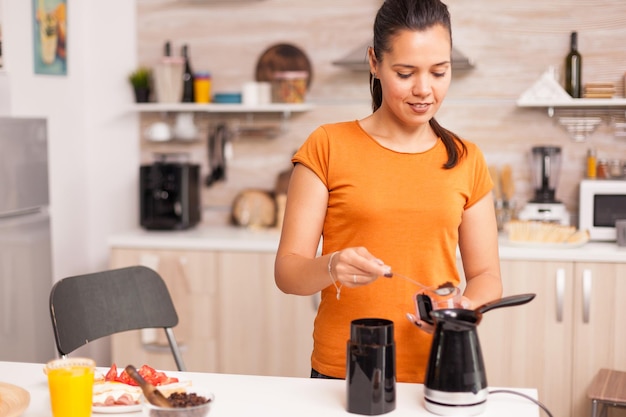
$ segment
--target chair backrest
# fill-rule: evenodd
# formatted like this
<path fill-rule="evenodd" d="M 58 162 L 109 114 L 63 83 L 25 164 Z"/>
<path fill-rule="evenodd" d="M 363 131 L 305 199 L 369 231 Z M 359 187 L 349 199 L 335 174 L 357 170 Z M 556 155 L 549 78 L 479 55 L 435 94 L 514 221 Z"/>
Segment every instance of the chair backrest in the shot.
<path fill-rule="evenodd" d="M 148 328 L 164 328 L 179 370 L 185 370 L 181 354 L 171 328 L 178 324 L 178 316 L 165 282 L 154 270 L 143 266 L 133 266 L 65 278 L 53 284 L 50 295 L 50 313 L 58 351 L 62 355 L 66 355 L 78 348 L 96 339 L 124 331 Z"/>

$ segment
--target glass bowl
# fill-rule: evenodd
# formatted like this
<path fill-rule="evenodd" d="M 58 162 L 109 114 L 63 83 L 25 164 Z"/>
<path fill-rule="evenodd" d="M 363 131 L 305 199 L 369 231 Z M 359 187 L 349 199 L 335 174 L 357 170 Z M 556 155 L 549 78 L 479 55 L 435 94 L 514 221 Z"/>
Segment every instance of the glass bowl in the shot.
<path fill-rule="evenodd" d="M 142 412 L 144 416 L 149 417 L 202 417 L 207 416 L 214 401 L 214 396 L 208 389 L 197 387 L 188 387 L 184 392 L 188 394 L 194 394 L 206 398 L 207 402 L 199 405 L 184 407 L 165 408 L 156 406 L 150 403 L 142 396 Z"/>

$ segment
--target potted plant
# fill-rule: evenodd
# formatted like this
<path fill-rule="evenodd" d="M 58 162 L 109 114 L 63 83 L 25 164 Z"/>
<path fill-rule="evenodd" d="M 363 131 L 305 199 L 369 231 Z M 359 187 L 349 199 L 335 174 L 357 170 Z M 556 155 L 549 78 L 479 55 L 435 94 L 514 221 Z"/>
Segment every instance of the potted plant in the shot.
<path fill-rule="evenodd" d="M 150 92 L 151 88 L 151 72 L 150 68 L 141 66 L 129 75 L 129 80 L 134 90 L 135 98 L 136 102 L 140 103 L 149 101 Z"/>

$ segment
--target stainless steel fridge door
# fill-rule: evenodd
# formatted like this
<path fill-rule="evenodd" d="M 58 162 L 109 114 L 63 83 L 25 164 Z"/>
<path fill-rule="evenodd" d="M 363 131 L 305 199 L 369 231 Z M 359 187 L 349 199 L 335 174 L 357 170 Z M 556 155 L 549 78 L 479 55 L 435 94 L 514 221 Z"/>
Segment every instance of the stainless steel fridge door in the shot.
<path fill-rule="evenodd" d="M 52 285 L 52 275 L 50 218 L 46 209 L 19 216 L 0 218 L 0 361 L 45 362 L 57 356 L 49 311 L 49 295 Z"/>
<path fill-rule="evenodd" d="M 0 217 L 7 213 L 12 213 L 39 207 L 46 207 L 49 203 L 48 174 L 47 125 L 45 119 L 0 117 Z"/>

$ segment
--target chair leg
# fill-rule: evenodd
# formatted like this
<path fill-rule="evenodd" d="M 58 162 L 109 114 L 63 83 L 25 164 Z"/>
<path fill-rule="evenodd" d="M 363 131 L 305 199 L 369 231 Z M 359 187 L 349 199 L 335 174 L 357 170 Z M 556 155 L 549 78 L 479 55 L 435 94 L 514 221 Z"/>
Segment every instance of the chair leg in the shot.
<path fill-rule="evenodd" d="M 171 328 L 165 328 L 166 335 L 175 359 L 176 364 L 179 371 L 187 371 L 183 361 L 181 353 Z"/>

